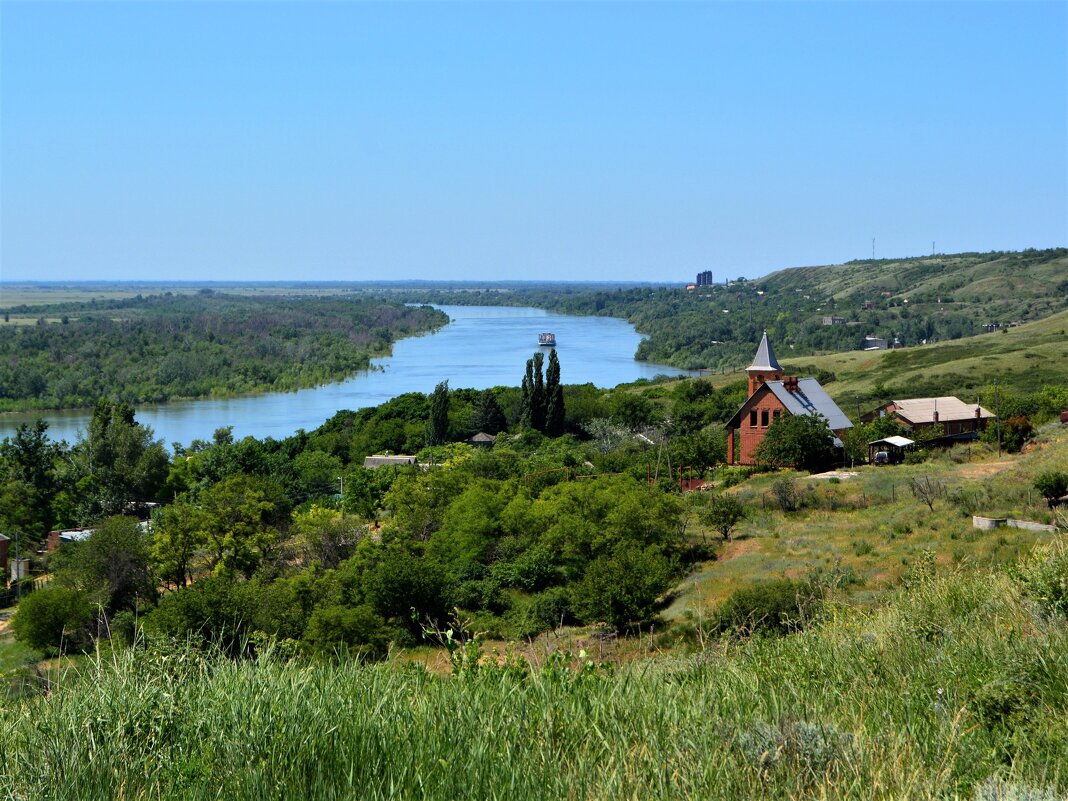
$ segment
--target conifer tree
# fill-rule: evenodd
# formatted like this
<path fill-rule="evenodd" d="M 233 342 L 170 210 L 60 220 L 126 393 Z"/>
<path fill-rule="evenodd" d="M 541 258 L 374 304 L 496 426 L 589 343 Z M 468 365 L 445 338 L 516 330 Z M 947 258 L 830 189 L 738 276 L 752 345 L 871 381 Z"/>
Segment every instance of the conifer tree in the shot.
<path fill-rule="evenodd" d="M 477 397 L 473 406 L 470 425 L 473 433 L 483 432 L 495 435 L 506 428 L 506 422 L 504 414 L 495 393 L 491 389 L 486 389 Z"/>

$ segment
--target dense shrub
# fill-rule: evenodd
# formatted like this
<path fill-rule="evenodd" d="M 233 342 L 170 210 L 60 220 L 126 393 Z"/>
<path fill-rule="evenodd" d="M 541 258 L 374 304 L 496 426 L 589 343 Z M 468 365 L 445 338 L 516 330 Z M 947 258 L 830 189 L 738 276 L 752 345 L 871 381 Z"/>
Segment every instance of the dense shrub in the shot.
<path fill-rule="evenodd" d="M 818 590 L 810 583 L 783 579 L 756 584 L 738 589 L 721 605 L 716 614 L 716 627 L 722 631 L 731 631 L 746 635 L 762 632 L 777 634 L 785 634 L 802 629 L 814 612 L 820 597 Z"/>
<path fill-rule="evenodd" d="M 1047 613 L 1068 615 L 1068 548 L 1063 539 L 1057 539 L 1046 546 L 1037 550 L 1016 571 L 1027 594 L 1041 605 Z"/>
<path fill-rule="evenodd" d="M 383 619 L 368 604 L 354 607 L 333 606 L 317 608 L 308 622 L 304 640 L 311 652 L 325 655 L 345 653 L 376 659 L 386 656 L 390 639 L 390 632 Z"/>
<path fill-rule="evenodd" d="M 519 621 L 516 635 L 522 638 L 530 637 L 572 621 L 573 617 L 568 591 L 563 586 L 549 589 L 530 598 Z"/>
<path fill-rule="evenodd" d="M 1068 472 L 1050 471 L 1041 474 L 1035 479 L 1034 485 L 1046 500 L 1050 508 L 1054 507 L 1058 499 L 1068 493 Z"/>
<path fill-rule="evenodd" d="M 62 650 L 77 650 L 89 642 L 88 628 L 93 619 L 93 611 L 87 596 L 82 591 L 55 584 L 36 591 L 21 600 L 11 626 L 16 638 L 33 648 L 53 654 Z"/>
<path fill-rule="evenodd" d="M 654 546 L 643 548 L 632 542 L 623 542 L 618 545 L 610 556 L 603 556 L 590 563 L 582 579 L 572 590 L 571 602 L 577 616 L 586 623 L 606 622 L 618 628 L 648 619 L 654 611 L 658 597 L 667 589 L 678 568 L 677 561 L 664 555 L 661 548 Z"/>

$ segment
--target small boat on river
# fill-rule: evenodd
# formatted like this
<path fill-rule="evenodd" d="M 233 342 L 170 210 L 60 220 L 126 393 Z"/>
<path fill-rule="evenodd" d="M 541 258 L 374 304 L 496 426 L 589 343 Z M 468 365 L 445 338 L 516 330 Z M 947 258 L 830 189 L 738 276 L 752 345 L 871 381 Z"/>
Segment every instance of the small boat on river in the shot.
<path fill-rule="evenodd" d="M 538 342 L 539 346 L 550 347 L 556 347 L 556 339 L 554 334 L 550 332 L 539 333 Z"/>

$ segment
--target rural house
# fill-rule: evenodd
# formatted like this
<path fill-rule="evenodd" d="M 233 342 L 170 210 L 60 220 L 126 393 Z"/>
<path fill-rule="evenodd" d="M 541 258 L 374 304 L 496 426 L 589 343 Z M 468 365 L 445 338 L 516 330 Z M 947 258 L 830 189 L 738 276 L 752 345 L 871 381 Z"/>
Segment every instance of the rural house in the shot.
<path fill-rule="evenodd" d="M 824 417 L 835 435 L 840 437 L 843 432 L 852 427 L 852 423 L 833 401 L 816 379 L 785 376 L 774 354 L 765 330 L 752 364 L 748 368 L 748 398 L 725 426 L 727 432 L 728 464 L 755 464 L 755 451 L 765 437 L 770 426 L 783 415 L 815 414 Z M 736 444 L 735 430 L 738 435 Z"/>
<path fill-rule="evenodd" d="M 957 439 L 977 439 L 981 431 L 985 429 L 988 420 L 995 415 L 977 404 L 967 404 L 952 395 L 941 397 L 894 400 L 862 416 L 861 421 L 866 423 L 893 413 L 906 429 L 915 432 L 940 424 L 944 427 L 945 435 Z"/>

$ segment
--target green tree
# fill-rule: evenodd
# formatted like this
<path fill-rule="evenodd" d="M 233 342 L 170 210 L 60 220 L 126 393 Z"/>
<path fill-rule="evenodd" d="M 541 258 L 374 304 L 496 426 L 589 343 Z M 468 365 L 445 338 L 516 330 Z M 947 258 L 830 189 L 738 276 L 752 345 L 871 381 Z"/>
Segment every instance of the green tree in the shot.
<path fill-rule="evenodd" d="M 833 436 L 826 419 L 821 416 L 808 414 L 784 415 L 771 424 L 764 439 L 756 449 L 755 456 L 759 464 L 777 468 L 794 467 L 811 471 L 823 469 L 834 463 L 836 455 L 832 440 Z"/>
<path fill-rule="evenodd" d="M 737 631 L 745 636 L 760 631 L 777 634 L 785 634 L 802 629 L 814 611 L 820 599 L 819 591 L 810 583 L 784 579 L 777 579 L 737 589 L 717 611 L 716 620 L 717 628 L 724 631 Z"/>
<path fill-rule="evenodd" d="M 539 351 L 534 353 L 532 360 L 532 368 L 533 382 L 530 397 L 530 424 L 533 429 L 544 432 L 545 424 L 546 398 L 543 371 L 544 354 Z"/>
<path fill-rule="evenodd" d="M 317 608 L 310 617 L 303 638 L 305 645 L 315 654 L 331 656 L 343 651 L 351 655 L 380 660 L 387 654 L 389 640 L 389 630 L 381 616 L 369 604 L 350 607 L 334 605 Z"/>
<path fill-rule="evenodd" d="M 261 477 L 238 475 L 226 479 L 200 494 L 200 506 L 206 538 L 206 552 L 209 566 L 218 575 L 242 574 L 248 577 L 265 561 L 276 555 L 281 539 L 280 527 L 285 521 L 288 514 L 288 503 L 283 491 L 274 481 Z"/>
<path fill-rule="evenodd" d="M 339 478 L 342 472 L 342 462 L 338 457 L 318 450 L 304 450 L 291 461 L 296 474 L 296 478 L 293 488 L 298 499 L 302 501 L 307 499 L 334 495 L 340 488 Z"/>
<path fill-rule="evenodd" d="M 556 350 L 554 349 L 550 351 L 546 376 L 545 389 L 546 407 L 544 433 L 551 437 L 559 437 L 564 433 L 565 417 L 564 396 L 561 381 L 561 372 Z"/>
<path fill-rule="evenodd" d="M 365 528 L 356 517 L 344 517 L 336 510 L 314 505 L 305 512 L 295 512 L 293 516 L 293 529 L 302 546 L 306 565 L 317 561 L 324 569 L 335 569 L 344 560 L 350 557 Z"/>
<path fill-rule="evenodd" d="M 703 523 L 720 533 L 724 540 L 730 540 L 731 531 L 745 516 L 745 509 L 743 505 L 735 496 L 723 493 L 719 493 L 712 496 L 707 506 L 702 511 L 700 516 Z"/>
<path fill-rule="evenodd" d="M 32 424 L 19 425 L 14 435 L 0 442 L 0 477 L 2 484 L 0 491 L 0 522 L 9 530 L 17 528 L 35 538 L 40 538 L 50 530 L 54 522 L 53 501 L 58 491 L 55 463 L 62 450 L 59 445 L 51 442 L 47 435 L 48 422 L 39 419 Z"/>
<path fill-rule="evenodd" d="M 135 609 L 140 601 L 149 601 L 155 598 L 155 582 L 150 566 L 150 539 L 133 517 L 115 516 L 100 522 L 90 537 L 84 541 L 65 545 L 55 557 L 53 568 L 57 581 L 70 584 L 79 590 L 95 605 L 101 606 L 109 616 L 125 609 Z"/>
<path fill-rule="evenodd" d="M 1051 509 L 1055 506 L 1059 498 L 1068 493 L 1068 472 L 1049 471 L 1041 474 L 1034 480 L 1034 486 L 1042 494 Z"/>
<path fill-rule="evenodd" d="M 89 600 L 83 592 L 57 583 L 37 590 L 21 600 L 12 623 L 12 629 L 16 638 L 33 648 L 50 653 L 81 647 L 89 641 L 89 627 L 93 618 L 93 612 Z"/>
<path fill-rule="evenodd" d="M 635 542 L 620 542 L 610 556 L 601 557 L 590 563 L 582 579 L 572 590 L 571 606 L 580 619 L 587 623 L 602 621 L 619 628 L 648 619 L 656 608 L 657 600 L 668 588 L 678 569 L 678 562 L 666 556 L 659 546 L 642 547 Z"/>
<path fill-rule="evenodd" d="M 490 434 L 496 434 L 506 429 L 507 425 L 505 416 L 495 392 L 491 389 L 486 389 L 481 392 L 475 400 L 472 409 L 469 427 L 472 433 L 484 432 Z"/>
<path fill-rule="evenodd" d="M 427 444 L 432 446 L 442 444 L 448 441 L 448 429 L 449 395 L 448 380 L 438 383 L 430 397 L 430 410 L 427 431 Z"/>
<path fill-rule="evenodd" d="M 546 390 L 542 367 L 545 355 L 540 351 L 534 353 L 533 357 L 527 361 L 525 373 L 521 387 L 521 416 L 523 425 L 538 431 L 544 432 L 547 402 Z"/>
<path fill-rule="evenodd" d="M 88 436 L 74 446 L 71 467 L 74 489 L 70 491 L 72 508 L 77 522 L 84 524 L 122 513 L 127 502 L 154 500 L 166 480 L 168 471 L 168 458 L 161 441 L 155 440 L 151 429 L 135 422 L 133 409 L 127 404 L 101 399 L 96 406 L 88 427 Z"/>
<path fill-rule="evenodd" d="M 207 542 L 207 522 L 204 513 L 186 496 L 180 496 L 175 502 L 159 510 L 153 519 L 153 537 L 151 551 L 152 560 L 160 579 L 179 588 L 184 587 L 192 577 L 197 561 L 203 557 Z"/>

